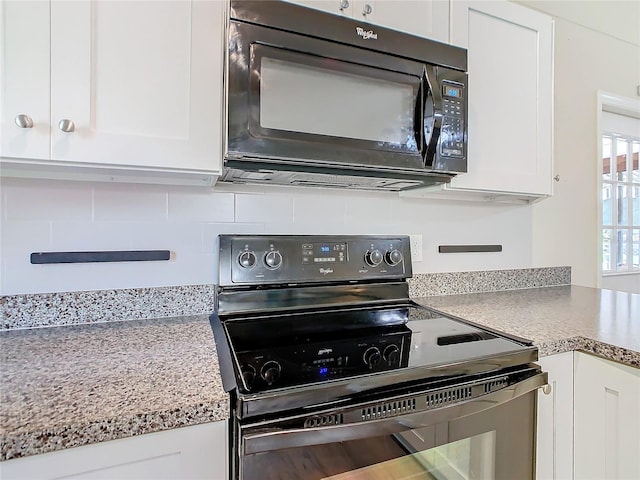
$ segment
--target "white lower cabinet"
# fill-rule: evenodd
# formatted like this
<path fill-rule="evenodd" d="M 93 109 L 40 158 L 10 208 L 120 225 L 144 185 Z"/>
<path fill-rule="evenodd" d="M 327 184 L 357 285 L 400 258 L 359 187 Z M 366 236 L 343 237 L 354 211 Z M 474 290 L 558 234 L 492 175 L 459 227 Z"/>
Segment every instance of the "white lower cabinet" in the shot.
<path fill-rule="evenodd" d="M 0 476 L 3 480 L 34 479 L 85 479 L 89 480 L 126 479 L 148 480 L 173 479 L 197 479 L 224 480 L 228 478 L 227 453 L 228 449 L 226 421 L 214 422 L 153 433 L 16 459 L 0 463 Z"/>
<path fill-rule="evenodd" d="M 549 396 L 539 392 L 537 455 L 537 479 L 561 479 L 636 480 L 640 478 L 640 369 L 621 364 L 580 352 L 570 352 L 542 358 L 539 363 L 548 373 L 552 391 Z"/>
<path fill-rule="evenodd" d="M 640 479 L 640 369 L 604 360 L 585 354 L 578 353 L 575 358 L 574 373 L 574 454 L 575 458 L 574 479 L 626 480 Z"/>
<path fill-rule="evenodd" d="M 573 402 L 574 394 L 573 375 L 574 355 L 573 351 L 560 354 L 544 357 L 538 362 L 544 371 L 548 372 L 548 380 L 552 391 L 547 395 L 539 391 L 538 396 L 538 409 L 536 470 L 538 479 L 571 479 L 573 468 Z"/>

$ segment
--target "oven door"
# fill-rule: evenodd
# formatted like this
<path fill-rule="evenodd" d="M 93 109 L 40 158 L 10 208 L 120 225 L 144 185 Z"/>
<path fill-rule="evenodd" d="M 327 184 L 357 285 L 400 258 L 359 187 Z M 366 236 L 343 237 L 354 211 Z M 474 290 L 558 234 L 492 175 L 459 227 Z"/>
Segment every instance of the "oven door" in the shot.
<path fill-rule="evenodd" d="M 240 168 L 243 162 L 258 159 L 265 162 L 282 163 L 308 168 L 317 166 L 351 169 L 425 171 L 425 156 L 429 139 L 434 145 L 438 142 L 440 115 L 431 115 L 425 130 L 424 112 L 440 112 L 443 106 L 437 104 L 441 94 L 429 95 L 433 82 L 439 81 L 434 67 L 426 68 L 424 64 L 403 58 L 247 23 L 231 21 L 228 34 L 227 149 L 225 156 L 229 165 Z"/>
<path fill-rule="evenodd" d="M 536 412 L 536 389 L 546 384 L 546 374 L 538 371 L 527 378 L 503 388 L 498 380 L 486 380 L 480 385 L 455 385 L 439 391 L 416 392 L 369 404 L 365 403 L 307 416 L 303 428 L 296 427 L 293 418 L 238 427 L 235 477 L 244 480 L 300 480 L 327 480 L 424 479 L 451 480 L 534 479 L 534 464 Z M 476 396 L 476 387 L 490 392 Z M 351 423 L 355 411 L 360 418 Z"/>

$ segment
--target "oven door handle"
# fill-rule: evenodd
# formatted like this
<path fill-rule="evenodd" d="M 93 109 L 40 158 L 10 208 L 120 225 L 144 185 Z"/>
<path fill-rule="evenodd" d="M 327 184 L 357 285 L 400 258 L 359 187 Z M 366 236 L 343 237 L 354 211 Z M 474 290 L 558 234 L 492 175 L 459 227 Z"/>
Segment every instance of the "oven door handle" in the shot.
<path fill-rule="evenodd" d="M 376 436 L 393 434 L 428 426 L 479 413 L 507 402 L 547 385 L 547 372 L 542 372 L 503 389 L 472 399 L 444 407 L 431 409 L 384 419 L 372 420 L 349 424 L 306 428 L 283 429 L 276 431 L 263 431 L 269 427 L 262 424 L 262 432 L 256 433 L 247 432 L 241 434 L 241 451 L 243 455 L 247 455 L 283 449 L 332 443 Z"/>

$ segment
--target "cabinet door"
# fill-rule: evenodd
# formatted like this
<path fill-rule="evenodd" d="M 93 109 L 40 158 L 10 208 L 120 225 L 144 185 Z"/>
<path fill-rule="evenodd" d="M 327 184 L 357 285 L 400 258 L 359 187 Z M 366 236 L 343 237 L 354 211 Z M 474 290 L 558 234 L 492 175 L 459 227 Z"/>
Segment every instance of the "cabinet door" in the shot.
<path fill-rule="evenodd" d="M 456 0 L 451 3 L 450 39 L 452 44 L 468 48 L 469 95 L 468 158 L 468 173 L 460 175 L 452 181 L 451 186 L 459 188 L 540 195 L 550 195 L 552 187 L 552 102 L 553 20 L 549 16 L 507 1 L 470 1 Z"/>
<path fill-rule="evenodd" d="M 311 7 L 331 13 L 338 14 L 401 31 L 415 35 L 431 38 L 438 41 L 448 42 L 449 30 L 449 0 L 346 0 L 346 4 L 341 0 L 291 0 L 295 3 Z"/>
<path fill-rule="evenodd" d="M 354 0 L 354 18 L 363 20 L 397 30 L 443 42 L 448 42 L 449 32 L 449 0 Z M 365 10 L 367 4 L 370 8 L 370 13 L 365 14 L 369 9 Z"/>
<path fill-rule="evenodd" d="M 0 132 L 0 157 L 50 159 L 50 106 L 49 9 L 49 2 L 40 0 L 27 1 L 19 0 L 5 0 L 0 3 Z M 15 122 L 18 116 L 22 116 L 23 129 Z M 32 126 L 27 128 L 30 119 Z"/>
<path fill-rule="evenodd" d="M 221 156 L 222 54 L 223 2 L 207 2 L 192 0 L 119 2 L 107 0 L 87 1 L 52 1 L 51 6 L 51 98 L 52 160 L 139 167 L 213 171 L 219 170 Z"/>
<path fill-rule="evenodd" d="M 573 478 L 573 384 L 574 356 L 573 351 L 541 358 L 538 362 L 547 373 L 551 390 L 550 394 L 545 394 L 539 389 L 538 393 L 537 443 L 536 462 L 536 479 L 541 480 L 561 480 Z"/>
<path fill-rule="evenodd" d="M 575 362 L 575 474 L 574 479 L 640 479 L 640 370 L 628 366 L 605 360 L 586 354 L 576 353 Z"/>
<path fill-rule="evenodd" d="M 320 10 L 330 13 L 352 17 L 353 15 L 353 0 L 287 0 L 294 3 Z"/>
<path fill-rule="evenodd" d="M 228 478 L 227 468 L 227 436 L 226 421 L 215 422 L 116 440 L 11 460 L 0 463 L 0 477 L 5 480 L 34 479 L 72 479 L 94 480 L 127 479 L 150 480 L 193 479 L 224 480 Z"/>

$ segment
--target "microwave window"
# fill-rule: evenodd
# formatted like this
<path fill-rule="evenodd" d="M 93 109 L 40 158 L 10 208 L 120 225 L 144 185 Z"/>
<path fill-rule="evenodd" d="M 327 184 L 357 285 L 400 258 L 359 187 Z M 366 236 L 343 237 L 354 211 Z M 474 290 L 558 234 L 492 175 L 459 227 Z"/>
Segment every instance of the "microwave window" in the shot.
<path fill-rule="evenodd" d="M 413 126 L 415 95 L 413 86 L 409 83 L 401 83 L 375 78 L 374 69 L 371 76 L 364 76 L 266 57 L 261 60 L 260 75 L 260 124 L 262 128 L 371 141 L 382 144 L 400 146 L 404 149 L 417 150 Z"/>

